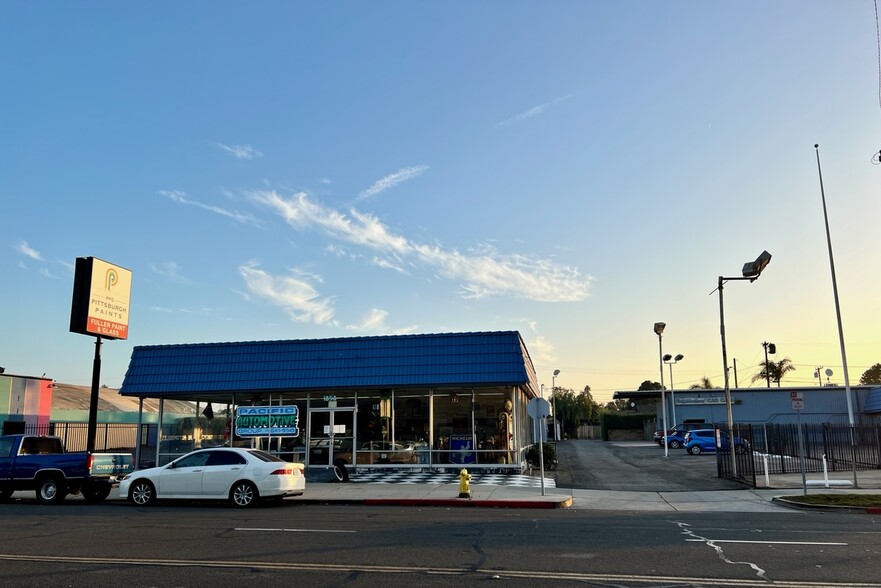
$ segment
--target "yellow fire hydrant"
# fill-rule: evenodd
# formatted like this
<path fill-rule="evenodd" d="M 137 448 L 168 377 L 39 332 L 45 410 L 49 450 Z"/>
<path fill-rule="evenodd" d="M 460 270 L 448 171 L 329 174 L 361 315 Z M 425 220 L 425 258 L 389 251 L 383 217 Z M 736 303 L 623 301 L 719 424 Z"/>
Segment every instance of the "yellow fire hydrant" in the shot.
<path fill-rule="evenodd" d="M 459 498 L 471 498 L 470 481 L 472 477 L 464 467 L 459 474 Z"/>

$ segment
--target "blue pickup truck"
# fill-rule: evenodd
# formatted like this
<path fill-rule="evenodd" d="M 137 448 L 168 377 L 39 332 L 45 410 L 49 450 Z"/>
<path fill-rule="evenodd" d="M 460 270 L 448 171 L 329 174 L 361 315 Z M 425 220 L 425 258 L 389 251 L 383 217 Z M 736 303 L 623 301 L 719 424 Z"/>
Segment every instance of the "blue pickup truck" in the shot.
<path fill-rule="evenodd" d="M 114 483 L 133 470 L 133 455 L 126 453 L 97 453 L 79 452 L 65 453 L 61 438 L 50 436 L 9 435 L 0 437 L 0 501 L 8 500 L 16 490 L 34 490 L 38 501 L 45 504 L 60 503 L 69 494 L 81 494 L 88 502 L 101 502 L 108 496 Z"/>

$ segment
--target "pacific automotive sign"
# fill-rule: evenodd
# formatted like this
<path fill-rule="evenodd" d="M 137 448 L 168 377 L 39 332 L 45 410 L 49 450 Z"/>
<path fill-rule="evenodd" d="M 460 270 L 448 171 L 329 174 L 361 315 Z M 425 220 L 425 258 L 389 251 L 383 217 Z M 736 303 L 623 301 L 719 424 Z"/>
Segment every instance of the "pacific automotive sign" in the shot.
<path fill-rule="evenodd" d="M 287 406 L 241 407 L 236 408 L 235 435 L 242 437 L 265 436 L 288 436 L 295 437 L 299 435 L 298 423 L 299 415 L 297 406 Z"/>

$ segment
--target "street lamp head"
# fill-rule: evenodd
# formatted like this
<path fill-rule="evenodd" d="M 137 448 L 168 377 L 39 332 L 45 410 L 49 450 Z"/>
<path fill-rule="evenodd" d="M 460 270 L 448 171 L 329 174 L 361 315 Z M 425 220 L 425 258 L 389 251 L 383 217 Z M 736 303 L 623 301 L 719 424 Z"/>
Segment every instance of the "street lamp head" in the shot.
<path fill-rule="evenodd" d="M 665 362 L 669 361 L 674 357 L 670 354 L 664 354 L 662 358 Z"/>
<path fill-rule="evenodd" d="M 663 322 L 656 322 L 654 325 L 654 333 L 660 336 L 663 332 L 666 326 L 667 325 Z"/>
<path fill-rule="evenodd" d="M 556 376 L 560 374 L 560 370 L 559 369 L 557 369 L 553 371 L 553 376 Z"/>
<path fill-rule="evenodd" d="M 674 359 L 677 362 L 683 359 L 684 359 L 684 355 L 682 354 L 677 354 Z"/>
<path fill-rule="evenodd" d="M 767 251 L 763 251 L 755 261 L 744 264 L 742 271 L 743 278 L 757 278 L 770 261 L 772 256 Z"/>

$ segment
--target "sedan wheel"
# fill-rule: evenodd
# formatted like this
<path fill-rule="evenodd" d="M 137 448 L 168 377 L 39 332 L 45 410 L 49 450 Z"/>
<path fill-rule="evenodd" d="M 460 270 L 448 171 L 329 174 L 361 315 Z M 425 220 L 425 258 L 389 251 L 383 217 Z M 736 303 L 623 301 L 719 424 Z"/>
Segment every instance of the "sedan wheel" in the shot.
<path fill-rule="evenodd" d="M 669 441 L 668 445 L 670 448 L 677 449 L 681 447 L 681 443 L 677 440 L 674 439 Z"/>
<path fill-rule="evenodd" d="M 129 494 L 129 500 L 134 503 L 140 506 L 146 506 L 152 504 L 155 500 L 155 490 L 153 486 L 149 481 L 143 480 L 138 480 L 132 484 Z"/>
<path fill-rule="evenodd" d="M 259 496 L 259 494 L 256 488 L 251 482 L 243 481 L 239 481 L 234 484 L 230 494 L 230 499 L 236 507 L 249 507 L 255 504 Z"/>
<path fill-rule="evenodd" d="M 699 455 L 702 451 L 700 446 L 698 445 L 693 445 L 687 450 L 693 455 Z"/>

